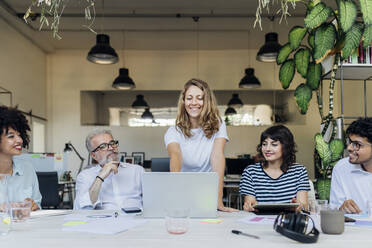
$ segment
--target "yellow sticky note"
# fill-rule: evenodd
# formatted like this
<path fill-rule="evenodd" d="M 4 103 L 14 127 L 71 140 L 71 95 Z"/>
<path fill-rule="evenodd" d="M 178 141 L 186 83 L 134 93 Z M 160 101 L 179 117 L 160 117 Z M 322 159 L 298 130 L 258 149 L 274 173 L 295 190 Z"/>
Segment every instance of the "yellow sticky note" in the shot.
<path fill-rule="evenodd" d="M 4 218 L 2 221 L 4 224 L 9 225 L 11 221 L 10 217 L 6 217 L 8 218 Z"/>
<path fill-rule="evenodd" d="M 218 224 L 224 221 L 221 220 L 219 219 L 204 219 L 200 221 L 203 223 Z"/>
<path fill-rule="evenodd" d="M 74 226 L 79 225 L 85 223 L 87 223 L 87 221 L 71 221 L 64 223 L 63 226 Z"/>

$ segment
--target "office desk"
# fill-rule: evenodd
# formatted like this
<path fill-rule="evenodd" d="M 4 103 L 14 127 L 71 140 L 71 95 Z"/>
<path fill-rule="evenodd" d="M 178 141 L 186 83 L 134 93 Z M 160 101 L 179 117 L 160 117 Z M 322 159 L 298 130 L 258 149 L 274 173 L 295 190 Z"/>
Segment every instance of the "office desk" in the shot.
<path fill-rule="evenodd" d="M 46 216 L 35 219 L 31 219 L 23 223 L 14 223 L 13 229 L 9 235 L 0 237 L 1 247 L 13 248 L 26 247 L 51 247 L 56 248 L 69 247 L 86 248 L 133 247 L 143 247 L 160 248 L 175 247 L 179 248 L 188 247 L 196 248 L 201 247 L 221 248 L 240 247 L 271 247 L 276 248 L 299 247 L 300 245 L 304 247 L 335 247 L 339 248 L 362 247 L 366 247 L 370 248 L 372 244 L 372 229 L 356 227 L 346 226 L 345 231 L 342 235 L 329 235 L 321 234 L 317 244 L 304 245 L 286 238 L 275 232 L 270 225 L 252 224 L 250 225 L 238 222 L 237 220 L 252 214 L 245 212 L 237 213 L 219 213 L 219 218 L 224 221 L 219 224 L 211 224 L 201 223 L 199 219 L 191 219 L 190 227 L 188 232 L 182 235 L 176 235 L 168 234 L 165 228 L 164 219 L 149 219 L 147 223 L 130 230 L 114 235 L 103 235 L 84 233 L 62 232 L 61 229 L 64 222 L 64 216 Z M 260 236 L 259 240 L 237 235 L 231 233 L 232 228 Z M 99 213 L 99 211 L 94 211 L 94 213 Z"/>

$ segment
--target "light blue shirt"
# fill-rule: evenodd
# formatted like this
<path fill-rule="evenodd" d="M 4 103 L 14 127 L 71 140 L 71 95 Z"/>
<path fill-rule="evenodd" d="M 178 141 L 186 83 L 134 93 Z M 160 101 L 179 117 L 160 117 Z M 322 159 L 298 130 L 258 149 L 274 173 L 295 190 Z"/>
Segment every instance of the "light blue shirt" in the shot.
<path fill-rule="evenodd" d="M 8 191 L 9 201 L 14 202 L 22 201 L 26 198 L 31 198 L 41 209 L 41 201 L 42 197 L 39 190 L 39 186 L 37 176 L 35 171 L 32 165 L 26 161 L 13 161 L 13 172 L 12 176 L 8 177 L 7 183 L 8 185 Z"/>

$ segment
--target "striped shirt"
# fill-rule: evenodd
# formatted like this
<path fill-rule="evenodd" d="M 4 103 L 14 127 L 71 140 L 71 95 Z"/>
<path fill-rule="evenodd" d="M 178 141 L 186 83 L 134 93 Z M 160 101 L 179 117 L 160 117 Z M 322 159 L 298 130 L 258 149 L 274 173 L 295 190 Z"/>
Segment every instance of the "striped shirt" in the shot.
<path fill-rule="evenodd" d="M 254 196 L 258 202 L 273 202 L 282 203 L 291 202 L 292 198 L 296 197 L 297 192 L 302 191 L 310 191 L 309 181 L 306 169 L 303 165 L 298 164 L 294 164 L 288 168 L 287 172 L 282 174 L 278 179 L 274 179 L 267 175 L 260 163 L 248 166 L 243 172 L 240 184 L 240 194 Z"/>

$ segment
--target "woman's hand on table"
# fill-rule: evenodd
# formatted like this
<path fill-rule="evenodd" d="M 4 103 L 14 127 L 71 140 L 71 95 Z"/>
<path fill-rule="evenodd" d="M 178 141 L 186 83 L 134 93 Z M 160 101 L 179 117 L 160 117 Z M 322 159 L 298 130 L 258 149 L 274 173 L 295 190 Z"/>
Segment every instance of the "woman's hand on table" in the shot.
<path fill-rule="evenodd" d="M 32 203 L 31 210 L 34 211 L 39 210 L 40 209 L 38 205 L 30 198 L 25 198 L 25 201 L 30 201 Z"/>
<path fill-rule="evenodd" d="M 228 212 L 239 212 L 239 210 L 237 209 L 232 208 L 228 207 L 226 207 L 222 204 L 223 205 L 218 205 L 217 209 L 219 210 L 217 211 Z"/>

